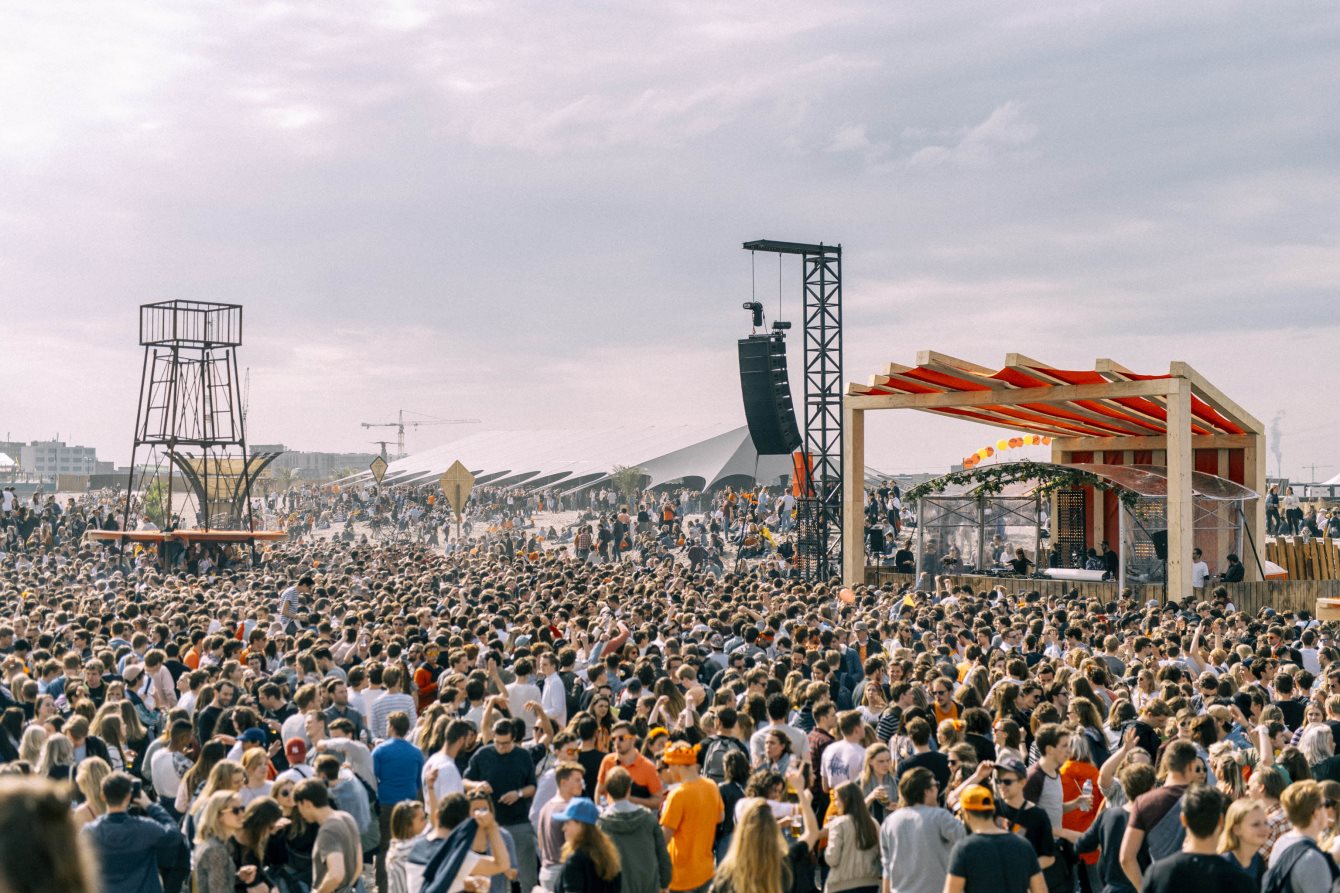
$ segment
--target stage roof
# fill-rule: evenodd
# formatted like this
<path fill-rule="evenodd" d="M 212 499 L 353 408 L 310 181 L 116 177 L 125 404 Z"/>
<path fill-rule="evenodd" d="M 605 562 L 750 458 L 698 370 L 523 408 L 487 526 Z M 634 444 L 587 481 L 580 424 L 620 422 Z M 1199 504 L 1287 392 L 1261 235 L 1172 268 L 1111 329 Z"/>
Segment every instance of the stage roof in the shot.
<path fill-rule="evenodd" d="M 848 384 L 847 395 L 856 398 L 898 397 L 897 406 L 1056 438 L 1166 436 L 1166 398 L 1157 393 L 1158 387 L 1140 388 L 1140 383 L 1183 377 L 1191 383 L 1192 435 L 1239 435 L 1262 432 L 1262 424 L 1184 363 L 1173 363 L 1165 375 L 1139 375 L 1110 360 L 1098 360 L 1093 370 L 1062 370 L 1020 354 L 1008 353 L 1004 367 L 995 370 L 932 351 L 918 352 L 916 366 L 890 364 L 884 373 L 873 376 L 867 384 Z"/>

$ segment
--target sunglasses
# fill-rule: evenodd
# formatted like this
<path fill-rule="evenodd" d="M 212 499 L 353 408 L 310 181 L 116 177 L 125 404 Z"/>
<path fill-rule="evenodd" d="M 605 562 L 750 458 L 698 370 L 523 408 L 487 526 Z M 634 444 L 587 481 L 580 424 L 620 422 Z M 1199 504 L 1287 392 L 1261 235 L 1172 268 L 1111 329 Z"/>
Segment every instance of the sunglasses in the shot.
<path fill-rule="evenodd" d="M 1330 799 L 1325 799 L 1322 803 L 1323 807 L 1330 809 L 1335 809 L 1337 805 L 1337 801 Z"/>
<path fill-rule="evenodd" d="M 239 816 L 245 812 L 245 807 L 241 806 L 231 806 L 228 810 L 231 814 Z"/>
<path fill-rule="evenodd" d="M 997 784 L 1003 787 L 1017 784 L 1019 780 L 1014 778 L 997 777 Z"/>

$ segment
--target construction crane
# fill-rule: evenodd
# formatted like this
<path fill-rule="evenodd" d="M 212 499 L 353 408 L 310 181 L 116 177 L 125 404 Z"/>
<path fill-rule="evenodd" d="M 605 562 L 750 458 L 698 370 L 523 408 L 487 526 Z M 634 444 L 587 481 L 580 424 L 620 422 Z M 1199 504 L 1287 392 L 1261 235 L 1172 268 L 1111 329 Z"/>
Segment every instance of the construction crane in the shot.
<path fill-rule="evenodd" d="M 360 423 L 363 428 L 390 427 L 397 429 L 397 458 L 405 456 L 405 431 L 406 427 L 465 424 L 479 423 L 480 419 L 444 419 L 428 416 L 422 413 L 411 413 L 415 415 L 425 415 L 425 420 L 405 420 L 406 410 L 398 410 L 398 421 L 382 423 Z"/>

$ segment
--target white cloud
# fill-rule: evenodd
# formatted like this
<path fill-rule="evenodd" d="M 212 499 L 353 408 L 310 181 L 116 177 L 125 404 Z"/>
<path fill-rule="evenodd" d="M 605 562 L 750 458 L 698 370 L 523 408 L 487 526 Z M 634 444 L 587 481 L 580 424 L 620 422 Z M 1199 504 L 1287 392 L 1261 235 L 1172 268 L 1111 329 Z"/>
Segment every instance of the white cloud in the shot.
<path fill-rule="evenodd" d="M 963 132 L 961 138 L 951 144 L 926 146 L 914 153 L 907 164 L 912 167 L 931 167 L 944 166 L 975 167 L 987 165 L 1004 155 L 1029 144 L 1037 135 L 1038 127 L 1024 117 L 1021 104 L 1015 100 L 1010 100 L 995 108 L 985 120 Z"/>

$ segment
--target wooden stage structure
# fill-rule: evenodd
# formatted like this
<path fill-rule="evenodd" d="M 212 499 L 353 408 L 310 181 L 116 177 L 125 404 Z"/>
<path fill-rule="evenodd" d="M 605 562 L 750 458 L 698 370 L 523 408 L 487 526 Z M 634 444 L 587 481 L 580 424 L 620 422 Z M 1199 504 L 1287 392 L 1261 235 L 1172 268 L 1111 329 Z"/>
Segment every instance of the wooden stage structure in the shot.
<path fill-rule="evenodd" d="M 1166 374 L 1139 375 L 1111 360 L 1099 359 L 1092 370 L 1063 370 L 1015 352 L 1007 355 L 1004 367 L 992 369 L 932 351 L 922 351 L 913 366 L 892 364 L 865 384 L 849 384 L 844 399 L 843 579 L 849 586 L 866 582 L 863 534 L 865 413 L 878 410 L 910 409 L 1051 438 L 1053 463 L 1167 466 L 1167 598 L 1178 600 L 1192 594 L 1192 552 L 1195 531 L 1192 471 L 1210 472 L 1263 495 L 1266 484 L 1264 426 L 1185 362 L 1172 362 Z M 1088 539 L 1093 545 L 1114 534 L 1120 506 L 1116 492 L 1087 490 Z M 1265 499 L 1258 496 L 1244 506 L 1244 528 L 1250 541 L 1264 559 Z M 1260 573 L 1249 552 L 1243 556 L 1248 581 L 1260 580 Z"/>

